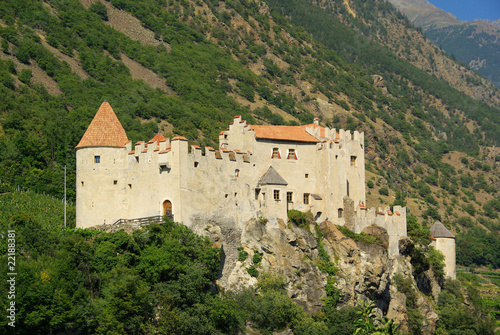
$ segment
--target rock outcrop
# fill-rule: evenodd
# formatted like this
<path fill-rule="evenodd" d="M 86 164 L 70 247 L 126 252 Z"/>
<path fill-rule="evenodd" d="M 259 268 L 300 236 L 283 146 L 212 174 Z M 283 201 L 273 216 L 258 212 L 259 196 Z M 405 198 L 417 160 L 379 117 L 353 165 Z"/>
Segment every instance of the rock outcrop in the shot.
<path fill-rule="evenodd" d="M 318 236 L 314 225 L 305 228 L 271 217 L 266 220 L 249 220 L 243 229 L 237 228 L 231 218 L 221 215 L 216 217 L 198 217 L 191 228 L 200 235 L 208 237 L 214 246 L 222 249 L 221 273 L 217 285 L 226 290 L 238 290 L 258 284 L 258 279 L 250 275 L 248 270 L 253 266 L 259 273 L 270 272 L 282 275 L 286 280 L 288 294 L 309 313 L 318 312 L 323 306 L 323 300 L 326 296 L 325 287 L 328 275 L 318 268 L 319 254 Z M 387 233 L 383 228 L 375 226 L 370 227 L 363 232 L 379 237 L 379 243 L 368 244 L 346 237 L 332 222 L 324 221 L 317 227 L 324 237 L 320 242 L 337 268 L 336 285 L 340 292 L 338 307 L 354 306 L 363 301 L 372 301 L 377 305 L 377 315 L 395 319 L 396 323 L 402 324 L 402 330 L 407 329 L 407 300 L 406 295 L 398 291 L 392 280 L 395 274 L 400 274 L 406 278 L 411 278 L 413 290 L 417 297 L 415 305 L 410 307 L 419 309 L 425 319 L 422 330 L 424 334 L 433 334 L 438 318 L 432 300 L 437 298 L 440 288 L 430 270 L 414 279 L 409 254 L 414 245 L 409 238 L 403 238 L 399 245 L 402 254 L 390 258 L 387 249 Z M 252 257 L 255 253 L 262 254 L 261 260 L 255 264 Z M 140 226 L 120 227 L 130 233 Z M 247 258 L 239 260 L 240 251 L 248 254 Z M 109 232 L 110 225 L 97 228 Z M 428 296 L 421 293 L 422 289 Z"/>

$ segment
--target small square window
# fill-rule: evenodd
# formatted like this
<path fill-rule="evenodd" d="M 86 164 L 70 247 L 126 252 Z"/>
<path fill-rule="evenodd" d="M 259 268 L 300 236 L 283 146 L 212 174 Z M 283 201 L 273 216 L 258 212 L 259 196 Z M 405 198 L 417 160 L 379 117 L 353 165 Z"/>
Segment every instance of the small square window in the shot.
<path fill-rule="evenodd" d="M 96 164 L 100 163 L 100 156 L 99 155 L 95 155 L 94 158 L 94 163 L 96 163 Z"/>
<path fill-rule="evenodd" d="M 274 190 L 273 193 L 274 200 L 280 200 L 280 191 L 278 190 Z"/>
<path fill-rule="evenodd" d="M 117 180 L 114 180 L 113 183 L 115 185 L 117 185 Z"/>
<path fill-rule="evenodd" d="M 305 176 L 305 178 L 309 178 L 309 174 L 306 173 Z"/>

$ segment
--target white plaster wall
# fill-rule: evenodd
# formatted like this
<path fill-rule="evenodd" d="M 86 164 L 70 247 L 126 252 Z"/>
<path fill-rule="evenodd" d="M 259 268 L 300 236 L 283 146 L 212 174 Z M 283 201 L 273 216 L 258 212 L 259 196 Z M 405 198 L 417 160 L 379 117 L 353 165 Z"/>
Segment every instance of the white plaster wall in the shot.
<path fill-rule="evenodd" d="M 123 214 L 127 212 L 126 185 L 125 183 L 127 170 L 125 161 L 127 152 L 125 148 L 96 147 L 76 149 L 76 227 L 83 228 L 104 224 L 111 224 L 123 217 Z M 94 156 L 100 156 L 100 163 L 94 163 Z M 116 179 L 117 183 L 113 184 Z"/>
<path fill-rule="evenodd" d="M 456 279 L 456 253 L 455 238 L 437 238 L 431 242 L 431 246 L 433 246 L 444 254 L 445 258 L 445 266 L 444 270 L 445 272 L 445 276 L 452 279 Z"/>

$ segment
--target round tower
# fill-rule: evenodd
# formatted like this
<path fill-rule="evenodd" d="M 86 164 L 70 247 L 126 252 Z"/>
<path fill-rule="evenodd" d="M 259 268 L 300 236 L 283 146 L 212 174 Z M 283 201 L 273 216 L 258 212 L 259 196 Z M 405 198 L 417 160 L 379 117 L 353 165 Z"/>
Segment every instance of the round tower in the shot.
<path fill-rule="evenodd" d="M 455 237 L 440 221 L 436 221 L 434 225 L 430 229 L 432 241 L 431 246 L 440 251 L 444 254 L 445 258 L 445 276 L 452 279 L 456 279 L 456 254 Z"/>
<path fill-rule="evenodd" d="M 126 188 L 127 162 L 127 153 L 130 146 L 126 133 L 109 103 L 104 100 L 92 121 L 76 148 L 76 226 L 80 229 L 102 224 L 111 224 L 119 219 L 127 217 Z"/>

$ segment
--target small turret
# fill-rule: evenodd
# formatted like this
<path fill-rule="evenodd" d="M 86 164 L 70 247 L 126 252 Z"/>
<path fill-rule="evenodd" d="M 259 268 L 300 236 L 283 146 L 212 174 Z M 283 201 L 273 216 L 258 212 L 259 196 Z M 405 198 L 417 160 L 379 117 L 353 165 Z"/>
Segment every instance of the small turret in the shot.
<path fill-rule="evenodd" d="M 440 221 L 436 221 L 434 225 L 430 228 L 431 236 L 432 240 L 431 245 L 444 254 L 445 258 L 445 276 L 456 280 L 456 254 L 455 237 Z"/>

